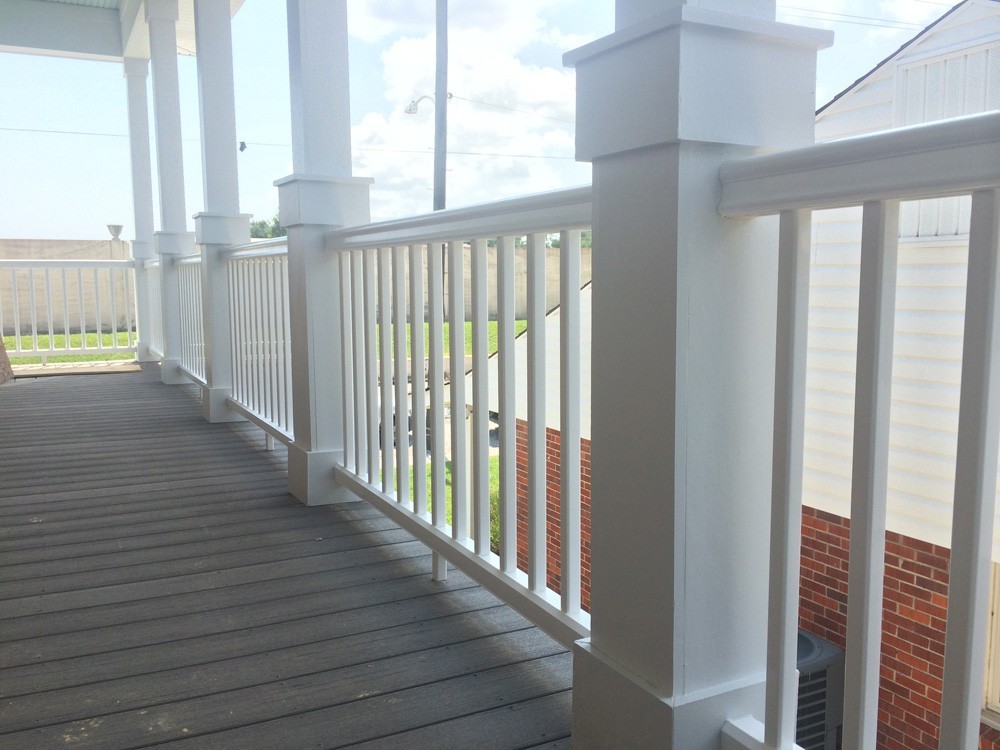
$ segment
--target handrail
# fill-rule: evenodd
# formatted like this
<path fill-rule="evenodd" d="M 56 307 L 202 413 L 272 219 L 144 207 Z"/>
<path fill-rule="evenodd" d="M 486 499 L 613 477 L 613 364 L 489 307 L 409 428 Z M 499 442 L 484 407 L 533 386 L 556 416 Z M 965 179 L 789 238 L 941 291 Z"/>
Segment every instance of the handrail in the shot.
<path fill-rule="evenodd" d="M 195 253 L 193 254 L 174 256 L 174 264 L 178 266 L 195 265 L 199 265 L 202 261 L 202 257 L 200 253 Z"/>
<path fill-rule="evenodd" d="M 288 237 L 281 237 L 229 247 L 220 253 L 221 262 L 241 259 L 275 256 L 287 254 L 288 248 Z"/>
<path fill-rule="evenodd" d="M 790 209 L 823 209 L 857 205 L 874 200 L 909 200 L 969 193 L 976 189 L 1000 185 L 1000 112 L 991 112 L 846 139 L 777 153 L 750 157 L 725 163 L 720 169 L 722 189 L 719 211 L 723 216 L 738 217 L 771 214 Z"/>
<path fill-rule="evenodd" d="M 441 211 L 422 215 L 336 230 L 327 234 L 327 248 L 343 250 L 416 243 L 461 240 L 476 237 L 529 234 L 550 229 L 555 226 L 570 229 L 589 227 L 591 223 L 591 186 L 536 194 L 497 202 Z"/>

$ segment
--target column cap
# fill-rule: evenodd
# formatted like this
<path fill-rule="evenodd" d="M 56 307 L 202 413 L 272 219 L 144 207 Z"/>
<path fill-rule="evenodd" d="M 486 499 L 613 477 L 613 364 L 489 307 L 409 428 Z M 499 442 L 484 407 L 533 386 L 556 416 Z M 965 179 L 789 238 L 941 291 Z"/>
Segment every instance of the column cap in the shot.
<path fill-rule="evenodd" d="M 683 24 L 696 25 L 752 34 L 817 50 L 833 46 L 833 31 L 792 25 L 750 16 L 722 12 L 686 5 L 675 7 L 623 28 L 576 49 L 563 54 L 564 65 L 573 69 L 579 64 L 604 53 L 629 44 L 637 40 Z"/>
<path fill-rule="evenodd" d="M 293 174 L 273 182 L 279 191 L 279 220 L 284 227 L 303 225 L 341 226 L 355 226 L 370 223 L 369 187 L 375 181 L 371 178 L 359 177 L 334 177 L 317 175 Z"/>
<path fill-rule="evenodd" d="M 134 260 L 144 260 L 153 258 L 156 254 L 153 241 L 136 240 L 131 241 L 131 255 Z"/>
<path fill-rule="evenodd" d="M 814 143 L 816 50 L 833 40 L 830 32 L 801 28 L 764 19 L 724 13 L 683 5 L 651 17 L 564 55 L 564 63 L 577 69 L 577 159 L 585 161 L 644 148 L 687 142 L 694 142 L 766 148 L 790 148 Z"/>
<path fill-rule="evenodd" d="M 123 73 L 125 77 L 140 76 L 144 78 L 148 77 L 149 62 L 149 58 L 135 57 L 123 57 Z"/>
<path fill-rule="evenodd" d="M 199 212 L 193 216 L 196 230 L 195 235 L 197 244 L 209 244 L 232 245 L 247 244 L 250 240 L 250 221 L 252 216 L 248 214 L 229 215 L 206 212 Z"/>
<path fill-rule="evenodd" d="M 179 5 L 178 0 L 145 0 L 144 6 L 145 10 L 145 18 L 147 22 L 153 20 L 172 21 L 176 22 L 179 18 Z"/>
<path fill-rule="evenodd" d="M 162 256 L 165 255 L 189 255 L 195 253 L 195 235 L 191 232 L 175 232 L 159 231 L 154 233 L 154 241 L 157 253 Z"/>

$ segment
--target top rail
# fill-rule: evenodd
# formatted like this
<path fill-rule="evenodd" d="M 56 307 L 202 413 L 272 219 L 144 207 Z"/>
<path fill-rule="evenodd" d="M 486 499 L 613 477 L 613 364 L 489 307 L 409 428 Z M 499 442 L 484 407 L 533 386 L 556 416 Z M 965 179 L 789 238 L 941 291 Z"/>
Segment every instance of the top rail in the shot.
<path fill-rule="evenodd" d="M 253 242 L 228 248 L 220 254 L 223 262 L 234 260 L 282 255 L 288 254 L 288 240 L 286 236 L 263 241 Z"/>
<path fill-rule="evenodd" d="M 777 213 L 782 210 L 832 208 L 857 205 L 874 200 L 909 200 L 969 193 L 974 190 L 1000 185 L 1000 113 L 992 112 L 835 141 L 773 154 L 755 156 L 726 163 L 720 169 L 722 191 L 719 212 L 728 217 L 744 217 Z"/>
<path fill-rule="evenodd" d="M 588 228 L 591 224 L 591 186 L 585 186 L 462 208 L 439 211 L 434 213 L 337 230 L 327 235 L 327 249 L 360 249 L 397 244 L 418 244 L 424 242 L 458 241 L 474 237 L 530 234 L 535 232 L 550 231 L 555 228 L 565 229 Z"/>
<path fill-rule="evenodd" d="M 14 260 L 0 259 L 0 268 L 15 269 L 130 269 L 135 267 L 135 260 L 100 260 L 74 259 L 70 260 L 54 259 L 22 259 Z"/>

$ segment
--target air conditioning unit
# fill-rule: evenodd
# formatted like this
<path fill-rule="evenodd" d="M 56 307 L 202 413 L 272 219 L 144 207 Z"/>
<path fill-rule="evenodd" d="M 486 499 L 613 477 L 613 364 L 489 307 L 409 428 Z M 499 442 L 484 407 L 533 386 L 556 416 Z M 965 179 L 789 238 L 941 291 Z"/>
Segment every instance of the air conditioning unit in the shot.
<path fill-rule="evenodd" d="M 800 630 L 798 634 L 797 663 L 799 682 L 796 734 L 796 743 L 805 750 L 836 750 L 838 730 L 843 722 L 844 670 L 844 651 L 837 646 L 819 637 Z"/>

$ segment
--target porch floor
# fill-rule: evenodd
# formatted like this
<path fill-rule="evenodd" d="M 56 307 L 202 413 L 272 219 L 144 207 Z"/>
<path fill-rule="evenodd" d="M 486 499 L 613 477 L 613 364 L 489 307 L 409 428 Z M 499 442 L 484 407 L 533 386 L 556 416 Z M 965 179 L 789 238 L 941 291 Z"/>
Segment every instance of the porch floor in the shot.
<path fill-rule="evenodd" d="M 415 748 L 569 748 L 571 655 L 540 631 L 454 569 L 446 582 L 432 582 L 427 549 L 365 504 L 305 508 L 287 493 L 283 449 L 265 453 L 262 432 L 244 423 L 213 425 L 203 421 L 193 387 L 160 385 L 158 368 L 145 366 L 141 372 L 23 380 L 0 388 L 0 748 L 133 748 L 182 742 L 193 747 L 232 748 L 364 747 Z"/>

